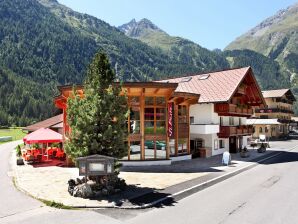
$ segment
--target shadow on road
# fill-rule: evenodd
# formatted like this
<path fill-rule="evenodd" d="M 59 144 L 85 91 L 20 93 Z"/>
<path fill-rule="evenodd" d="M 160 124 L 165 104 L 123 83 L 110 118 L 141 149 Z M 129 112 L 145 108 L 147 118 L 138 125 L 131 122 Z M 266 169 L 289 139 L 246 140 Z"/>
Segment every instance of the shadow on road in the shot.
<path fill-rule="evenodd" d="M 145 187 L 141 187 L 133 185 L 128 185 L 125 191 L 122 192 L 118 194 L 108 196 L 108 197 L 103 196 L 90 198 L 90 200 L 105 200 L 118 206 L 143 206 L 147 204 L 149 204 L 159 199 L 163 198 L 168 197 L 168 199 L 162 202 L 157 204 L 156 207 L 170 206 L 176 203 L 173 198 L 169 194 L 160 192 L 157 189 Z"/>
<path fill-rule="evenodd" d="M 279 151 L 276 151 L 276 153 L 281 153 L 280 155 L 271 159 L 269 159 L 265 161 L 260 163 L 261 164 L 268 165 L 282 163 L 297 162 L 298 160 L 298 152 Z"/>

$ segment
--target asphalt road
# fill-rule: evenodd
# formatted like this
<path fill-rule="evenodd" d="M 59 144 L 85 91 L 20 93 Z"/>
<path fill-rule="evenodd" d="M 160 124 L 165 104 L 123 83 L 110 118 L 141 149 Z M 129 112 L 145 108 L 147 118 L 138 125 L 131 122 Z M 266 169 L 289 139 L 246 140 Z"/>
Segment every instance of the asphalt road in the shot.
<path fill-rule="evenodd" d="M 255 223 L 259 224 L 274 223 L 279 223 L 284 224 L 289 223 L 293 224 L 298 222 L 298 209 L 297 205 L 298 197 L 298 151 L 296 148 L 293 152 L 284 152 L 283 154 L 240 174 L 181 200 L 171 206 L 154 209 L 146 213 L 141 214 L 129 220 L 128 223 L 156 223 L 160 224 L 164 223 L 179 224 L 203 223 L 214 224 L 233 223 L 238 224 Z"/>
<path fill-rule="evenodd" d="M 178 224 L 199 223 L 207 224 L 232 223 L 242 224 L 251 223 L 260 223 L 264 224 L 269 223 L 298 223 L 297 203 L 298 199 L 298 150 L 290 152 L 286 152 L 251 169 L 215 185 L 174 203 L 161 208 L 157 208 L 144 210 L 115 210 L 111 209 L 94 211 L 78 210 L 65 210 L 50 208 L 35 200 L 14 188 L 10 174 L 9 165 L 11 149 L 15 147 L 16 143 L 7 143 L 0 146 L 0 224 L 4 223 L 6 224 L 13 223 L 32 224 L 55 223 L 59 224 L 68 223 L 133 223 L 156 223 L 160 224 L 165 223 Z M 278 144 L 288 148 L 298 144 L 298 141 L 284 143 L 280 141 Z"/>

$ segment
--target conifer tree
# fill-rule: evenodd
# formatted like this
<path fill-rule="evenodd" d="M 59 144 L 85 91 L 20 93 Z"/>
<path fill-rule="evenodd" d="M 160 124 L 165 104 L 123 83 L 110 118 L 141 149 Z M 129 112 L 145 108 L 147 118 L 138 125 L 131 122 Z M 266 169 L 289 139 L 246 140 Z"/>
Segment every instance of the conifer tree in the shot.
<path fill-rule="evenodd" d="M 107 56 L 103 53 L 97 53 L 89 67 L 84 85 L 84 97 L 81 98 L 74 88 L 74 92 L 75 97 L 69 97 L 67 104 L 67 120 L 71 130 L 70 135 L 65 148 L 67 153 L 74 159 L 81 156 L 86 156 L 96 154 L 104 155 L 114 157 L 118 159 L 121 158 L 127 154 L 127 145 L 124 143 L 127 136 L 127 128 L 126 119 L 128 111 L 126 96 L 119 96 L 121 89 L 121 85 L 113 83 L 115 79 L 115 73 L 111 68 Z"/>

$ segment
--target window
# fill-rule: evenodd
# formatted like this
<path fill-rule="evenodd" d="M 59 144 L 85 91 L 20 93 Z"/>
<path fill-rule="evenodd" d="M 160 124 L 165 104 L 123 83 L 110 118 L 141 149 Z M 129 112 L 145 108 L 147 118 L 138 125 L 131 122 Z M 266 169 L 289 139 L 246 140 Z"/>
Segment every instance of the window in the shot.
<path fill-rule="evenodd" d="M 131 106 L 139 106 L 140 104 L 139 97 L 131 97 L 129 101 Z"/>
<path fill-rule="evenodd" d="M 268 133 L 268 129 L 269 128 L 265 127 L 265 133 Z"/>
<path fill-rule="evenodd" d="M 130 109 L 129 118 L 129 133 L 132 134 L 139 134 L 140 132 L 140 112 L 139 101 L 139 97 L 132 97 L 129 102 L 130 104 L 130 106 L 129 111 Z"/>
<path fill-rule="evenodd" d="M 198 78 L 200 80 L 204 80 L 208 79 L 210 75 L 209 74 L 205 74 L 203 75 L 199 75 Z"/>
<path fill-rule="evenodd" d="M 204 140 L 202 139 L 195 139 L 194 141 L 194 145 L 195 149 L 203 148 L 204 144 Z"/>
<path fill-rule="evenodd" d="M 218 148 L 218 140 L 216 138 L 214 141 L 214 150 L 217 150 Z"/>
<path fill-rule="evenodd" d="M 129 156 L 130 157 L 126 156 L 121 159 L 128 160 L 140 160 L 141 158 L 141 146 L 140 141 L 130 141 L 129 154 Z"/>
<path fill-rule="evenodd" d="M 187 118 L 187 110 L 186 106 L 180 105 L 178 107 L 178 122 L 181 123 L 188 123 Z"/>
<path fill-rule="evenodd" d="M 224 140 L 219 140 L 219 148 L 225 148 L 224 144 Z"/>
<path fill-rule="evenodd" d="M 153 107 L 154 103 L 154 97 L 145 97 L 145 105 L 152 105 Z"/>
<path fill-rule="evenodd" d="M 181 77 L 180 83 L 187 82 L 188 82 L 193 78 L 191 77 L 183 77 L 182 79 Z"/>
<path fill-rule="evenodd" d="M 186 138 L 179 138 L 178 141 L 178 154 L 183 154 L 187 152 L 188 145 L 187 142 L 188 144 L 188 139 Z"/>
<path fill-rule="evenodd" d="M 223 126 L 223 117 L 220 117 L 220 126 Z"/>
<path fill-rule="evenodd" d="M 159 106 L 165 106 L 166 104 L 165 98 L 163 97 L 156 97 L 156 105 Z"/>
<path fill-rule="evenodd" d="M 151 134 L 149 135 L 160 134 L 165 134 L 166 132 L 166 101 L 164 97 L 145 97 L 145 107 L 144 111 L 145 125 L 145 134 Z"/>
<path fill-rule="evenodd" d="M 194 124 L 194 117 L 192 115 L 190 118 L 190 124 Z"/>
<path fill-rule="evenodd" d="M 239 116 L 239 126 L 243 125 L 242 124 L 242 120 Z"/>
<path fill-rule="evenodd" d="M 229 125 L 232 126 L 234 125 L 234 117 L 229 117 Z"/>
<path fill-rule="evenodd" d="M 259 133 L 262 133 L 262 127 L 259 128 Z"/>

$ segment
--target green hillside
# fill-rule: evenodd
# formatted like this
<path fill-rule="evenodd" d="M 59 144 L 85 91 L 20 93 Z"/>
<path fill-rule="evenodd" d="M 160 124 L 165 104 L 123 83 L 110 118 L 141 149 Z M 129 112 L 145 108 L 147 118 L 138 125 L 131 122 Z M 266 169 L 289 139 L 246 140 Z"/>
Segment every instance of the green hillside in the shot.
<path fill-rule="evenodd" d="M 56 109 L 53 107 L 53 100 L 50 96 L 56 95 L 54 89 L 49 85 L 43 84 L 45 85 L 39 84 L 26 78 L 21 77 L 16 75 L 8 69 L 0 68 L 0 94 L 1 98 L 0 103 L 0 126 L 24 126 L 30 123 L 38 121 L 50 116 L 55 113 Z"/>
<path fill-rule="evenodd" d="M 25 125 L 35 120 L 43 119 L 52 115 L 54 110 L 52 99 L 55 94 L 56 85 L 76 83 L 81 83 L 90 60 L 97 51 L 103 50 L 109 55 L 112 65 L 116 72 L 118 79 L 128 81 L 144 81 L 163 78 L 179 74 L 196 72 L 205 68 L 195 66 L 189 60 L 176 60 L 160 50 L 151 47 L 140 41 L 129 38 L 116 28 L 92 16 L 75 12 L 53 0 L 1 0 L 0 5 L 0 66 L 11 82 L 5 84 L 1 88 L 9 88 L 11 93 L 2 91 L 6 98 L 9 93 L 9 99 L 2 100 L 1 116 L 5 118 L 6 122 L 0 122 L 0 125 L 8 124 Z M 21 83 L 16 90 L 25 93 L 28 88 L 34 88 L 34 113 L 24 112 L 27 104 L 18 101 L 29 102 L 26 94 L 20 96 L 11 89 L 12 84 Z M 216 65 L 211 67 L 225 68 L 227 63 L 222 66 Z M 48 105 L 35 106 L 39 101 Z M 41 108 L 46 108 L 46 112 Z"/>
<path fill-rule="evenodd" d="M 160 49 L 163 52 L 168 55 L 173 59 L 182 63 L 186 63 L 191 64 L 197 68 L 197 71 L 208 71 L 217 70 L 222 68 L 226 68 L 230 67 L 225 58 L 221 56 L 221 55 L 202 47 L 199 45 L 189 40 L 179 37 L 171 36 L 164 31 L 159 28 L 148 19 L 143 19 L 138 22 L 137 23 L 134 19 L 128 23 L 122 25 L 118 27 L 123 33 L 132 38 L 137 39 L 145 43 L 154 48 Z"/>
<path fill-rule="evenodd" d="M 21 126 L 50 117 L 57 112 L 53 103 L 53 98 L 57 93 L 56 85 L 81 83 L 87 67 L 95 53 L 99 51 L 105 51 L 109 56 L 112 66 L 115 70 L 118 79 L 125 81 L 147 81 L 170 77 L 187 73 L 204 72 L 229 68 L 230 66 L 239 67 L 251 65 L 263 88 L 273 88 L 286 87 L 290 79 L 290 75 L 297 67 L 297 51 L 291 50 L 287 54 L 283 54 L 285 59 L 281 65 L 279 50 L 272 53 L 267 57 L 248 51 L 214 52 L 201 47 L 201 46 L 183 38 L 170 36 L 148 20 L 141 20 L 132 30 L 126 24 L 119 28 L 113 27 L 101 20 L 89 15 L 76 12 L 60 4 L 55 0 L 0 0 L 0 7 L 0 107 L 0 125 L 14 125 Z M 298 80 L 295 76 L 291 75 L 291 84 L 295 85 Z M 295 40 L 288 40 L 286 47 Z M 275 80 L 268 83 L 268 79 Z"/>
<path fill-rule="evenodd" d="M 249 50 L 235 50 L 233 51 L 225 51 L 223 54 L 229 62 L 232 67 L 240 67 L 251 66 L 258 82 L 261 88 L 265 90 L 283 88 L 288 88 L 290 85 L 290 74 L 287 72 L 282 70 L 277 62 L 259 53 Z"/>
<path fill-rule="evenodd" d="M 292 76 L 296 76 L 298 73 L 298 6 L 298 2 L 296 4 L 278 12 L 273 16 L 267 19 L 262 22 L 257 26 L 241 36 L 227 46 L 225 50 L 245 49 L 249 49 L 255 51 L 264 55 L 279 62 L 281 66 L 292 74 Z"/>

